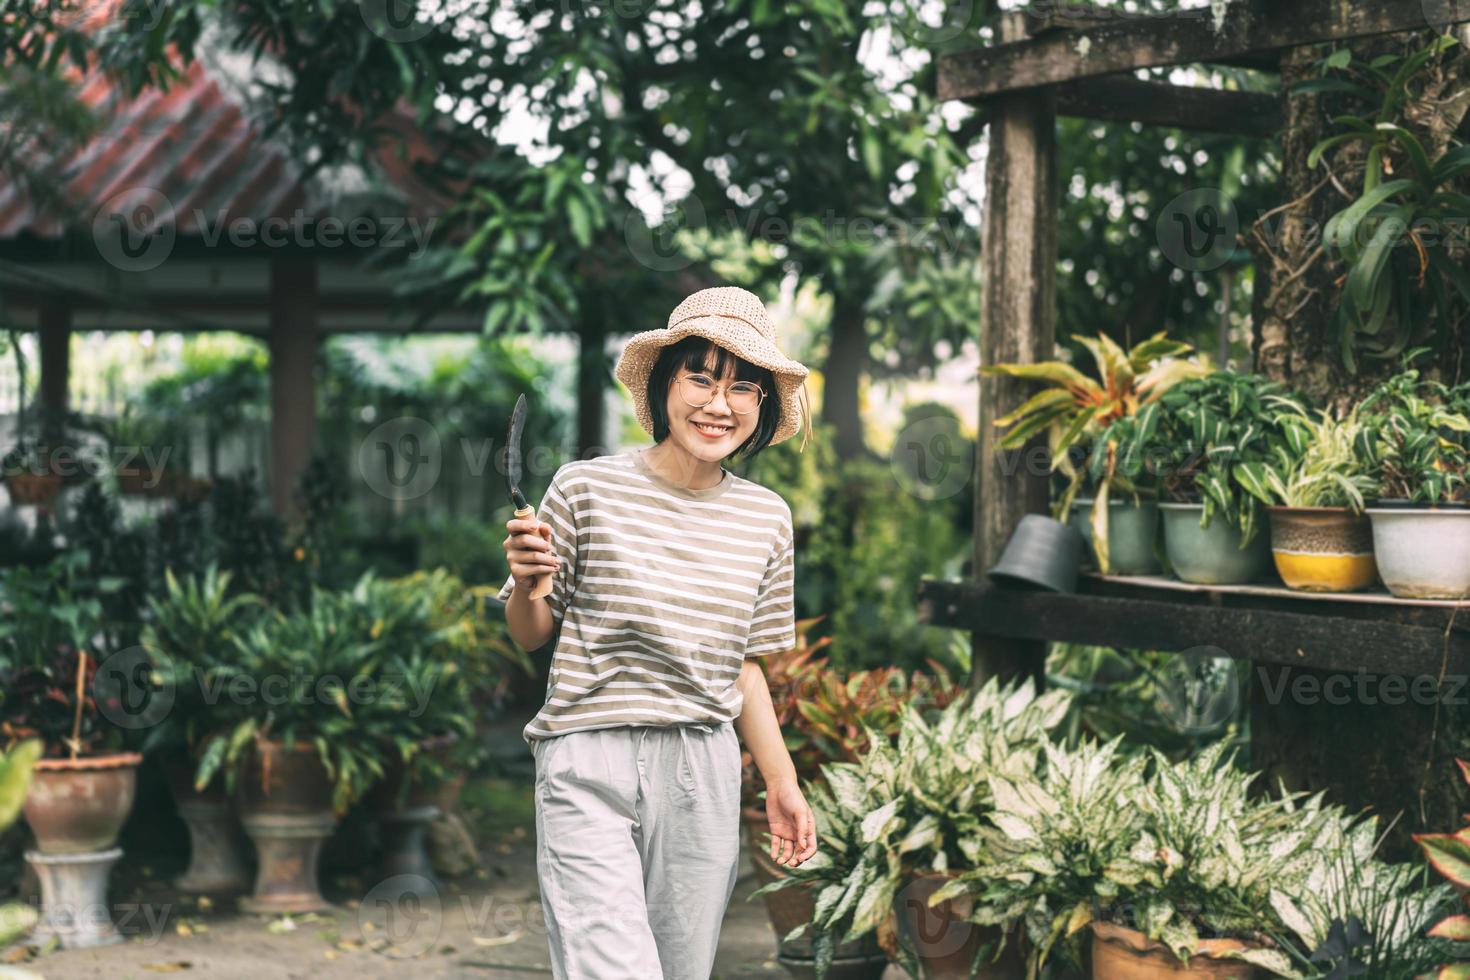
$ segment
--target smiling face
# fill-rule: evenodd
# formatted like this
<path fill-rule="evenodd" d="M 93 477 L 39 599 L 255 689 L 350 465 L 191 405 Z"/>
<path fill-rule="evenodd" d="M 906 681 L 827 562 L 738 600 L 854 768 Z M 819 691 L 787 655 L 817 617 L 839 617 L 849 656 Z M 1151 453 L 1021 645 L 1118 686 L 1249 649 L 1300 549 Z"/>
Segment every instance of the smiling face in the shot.
<path fill-rule="evenodd" d="M 669 441 L 695 459 L 718 464 L 751 442 L 749 449 L 766 445 L 779 417 L 774 379 L 768 370 L 757 367 L 701 337 L 691 337 L 665 350 L 651 375 L 649 393 L 651 403 L 662 392 L 661 411 L 655 408 L 654 434 L 657 442 Z M 766 393 L 756 410 L 739 414 L 731 409 L 729 387 L 738 383 L 754 384 Z M 711 392 L 683 380 L 694 374 L 715 380 L 712 398 L 700 408 L 690 404 L 711 396 Z"/>

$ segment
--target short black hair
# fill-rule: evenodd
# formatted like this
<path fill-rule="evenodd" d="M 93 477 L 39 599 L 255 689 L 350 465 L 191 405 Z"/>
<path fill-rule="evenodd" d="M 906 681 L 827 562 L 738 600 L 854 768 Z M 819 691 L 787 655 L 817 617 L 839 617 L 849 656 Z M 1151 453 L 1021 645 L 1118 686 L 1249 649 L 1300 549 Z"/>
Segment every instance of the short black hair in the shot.
<path fill-rule="evenodd" d="M 706 373 L 718 380 L 733 368 L 734 380 L 754 382 L 766 392 L 758 410 L 757 424 L 751 435 L 733 453 L 734 458 L 748 459 L 768 446 L 780 423 L 782 405 L 773 373 L 769 370 L 750 363 L 705 337 L 692 335 L 662 349 L 650 373 L 647 389 L 648 406 L 652 417 L 654 441 L 659 444 L 670 435 L 667 398 L 676 373 L 681 367 L 692 373 Z"/>

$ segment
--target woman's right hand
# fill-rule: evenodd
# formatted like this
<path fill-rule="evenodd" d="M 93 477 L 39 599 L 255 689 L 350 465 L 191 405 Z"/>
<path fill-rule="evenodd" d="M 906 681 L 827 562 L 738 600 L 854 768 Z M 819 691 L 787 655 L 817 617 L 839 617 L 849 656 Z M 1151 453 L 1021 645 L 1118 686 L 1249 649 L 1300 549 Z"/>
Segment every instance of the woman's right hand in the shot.
<path fill-rule="evenodd" d="M 506 526 L 509 533 L 503 543 L 509 564 L 510 572 L 518 588 L 529 592 L 539 575 L 555 572 L 560 566 L 562 560 L 552 552 L 550 525 L 533 518 L 511 518 Z"/>

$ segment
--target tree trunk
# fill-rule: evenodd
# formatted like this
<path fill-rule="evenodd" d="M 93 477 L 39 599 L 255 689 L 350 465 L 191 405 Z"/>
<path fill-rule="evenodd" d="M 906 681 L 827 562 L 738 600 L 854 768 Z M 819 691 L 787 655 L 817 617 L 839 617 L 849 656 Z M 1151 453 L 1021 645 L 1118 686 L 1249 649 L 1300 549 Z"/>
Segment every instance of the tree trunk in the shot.
<path fill-rule="evenodd" d="M 1302 704 L 1290 697 L 1270 699 L 1258 670 L 1252 672 L 1252 766 L 1266 774 L 1261 785 L 1274 787 L 1280 779 L 1292 790 L 1326 791 L 1328 800 L 1354 810 L 1369 808 L 1391 829 L 1381 855 L 1398 861 L 1418 857 L 1410 834 L 1459 828 L 1465 795 L 1453 759 L 1470 751 L 1470 710 L 1463 705 L 1451 671 L 1440 698 L 1362 696 L 1358 675 L 1349 675 L 1321 688 L 1354 692 L 1345 699 L 1316 698 Z M 1342 189 L 1358 195 L 1363 185 L 1364 154 L 1361 147 L 1328 155 L 1337 187 L 1322 166 L 1310 171 L 1306 162 L 1312 148 L 1329 133 L 1329 114 L 1318 95 L 1286 98 L 1281 209 L 1258 220 L 1249 237 L 1256 264 L 1253 352 L 1256 370 L 1324 404 L 1342 408 L 1353 403 L 1380 378 L 1399 369 L 1395 362 L 1361 361 L 1357 376 L 1343 368 L 1331 321 L 1339 300 L 1342 264 L 1321 250 L 1320 232 L 1329 218 L 1349 203 Z M 1283 91 L 1316 74 L 1312 64 L 1325 52 L 1305 47 L 1285 54 L 1282 64 Z M 1451 69 L 1459 78 L 1432 80 L 1425 88 L 1427 112 L 1464 112 L 1464 108 L 1433 100 L 1436 93 L 1463 88 L 1466 61 L 1461 57 Z M 1402 51 L 1405 38 L 1396 36 L 1352 44 L 1354 62 L 1362 63 L 1388 51 Z M 1450 349 L 1444 359 L 1451 376 L 1459 353 Z M 1385 691 L 1371 677 L 1368 692 Z M 1449 132 L 1461 123 L 1458 115 L 1449 122 Z M 1317 673 L 1317 681 L 1327 685 L 1329 675 Z M 1292 690 L 1273 678 L 1277 690 Z M 1411 41 L 1427 44 L 1427 34 Z"/>
<path fill-rule="evenodd" d="M 830 329 L 829 350 L 824 375 L 822 420 L 833 428 L 836 450 L 840 459 L 855 458 L 866 453 L 860 410 L 860 387 L 868 362 L 864 313 L 859 305 L 844 302 L 839 298 L 834 304 Z"/>
<path fill-rule="evenodd" d="M 577 441 L 579 459 L 606 453 L 605 412 L 605 388 L 606 364 L 605 347 L 607 334 L 606 323 L 600 311 L 594 304 L 587 307 L 578 327 L 579 344 L 577 415 Z"/>

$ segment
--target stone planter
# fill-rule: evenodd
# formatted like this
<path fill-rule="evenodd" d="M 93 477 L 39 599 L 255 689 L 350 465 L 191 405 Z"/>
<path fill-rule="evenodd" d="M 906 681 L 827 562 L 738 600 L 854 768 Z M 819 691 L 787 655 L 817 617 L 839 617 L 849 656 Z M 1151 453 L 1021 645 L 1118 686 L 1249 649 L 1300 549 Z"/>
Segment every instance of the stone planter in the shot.
<path fill-rule="evenodd" d="M 1378 578 L 1370 518 L 1343 508 L 1297 508 L 1274 506 L 1269 508 L 1272 555 L 1278 572 L 1288 588 L 1310 592 L 1349 592 L 1369 588 Z"/>
<path fill-rule="evenodd" d="M 972 910 L 971 900 L 964 896 L 948 899 L 930 908 L 929 898 L 952 879 L 952 875 L 929 872 L 911 876 L 893 902 L 900 942 L 914 950 L 919 961 L 922 980 L 1021 980 L 1025 975 L 1025 968 L 1016 937 L 1009 938 L 999 958 L 994 955 L 1003 937 L 1000 930 L 977 925 L 967 920 Z M 976 956 L 983 957 L 977 968 L 971 971 Z"/>
<path fill-rule="evenodd" d="M 1102 922 L 1093 922 L 1092 927 L 1092 980 L 1165 980 L 1256 980 L 1265 976 L 1261 970 L 1243 961 L 1221 957 L 1228 952 L 1247 948 L 1245 944 L 1234 940 L 1202 940 L 1201 952 L 1182 964 L 1167 947 L 1148 939 L 1138 931 Z"/>
<path fill-rule="evenodd" d="M 1367 510 L 1371 522 L 1374 546 L 1379 572 L 1386 587 L 1396 597 L 1422 599 L 1459 599 L 1470 596 L 1470 510 L 1454 508 L 1408 508 L 1374 507 Z"/>
<path fill-rule="evenodd" d="M 111 869 L 123 852 L 121 848 L 114 847 L 89 853 L 48 854 L 35 850 L 27 851 L 25 855 L 28 864 L 39 880 L 42 898 L 40 918 L 32 934 L 32 940 L 41 944 L 54 937 L 64 949 L 87 948 L 114 944 L 123 941 L 112 920 L 107 894 L 107 883 Z"/>
<path fill-rule="evenodd" d="M 190 844 L 190 862 L 186 872 L 174 882 L 179 891 L 194 894 L 233 894 L 248 890 L 252 880 L 249 865 L 247 841 L 233 804 L 221 788 L 213 784 L 202 792 L 195 790 L 192 780 L 193 769 L 186 760 L 172 760 L 164 765 L 171 793 L 180 816 L 188 828 Z"/>
<path fill-rule="evenodd" d="M 437 890 L 438 883 L 425 845 L 429 828 L 443 813 L 438 803 L 442 787 L 429 788 L 411 778 L 409 767 L 400 759 L 393 759 L 385 769 L 385 775 L 372 792 L 370 802 L 380 830 L 383 851 L 379 870 L 382 879 L 402 875 L 413 875 L 422 879 L 426 890 Z M 456 740 L 452 734 L 425 740 L 421 752 L 443 761 Z M 455 791 L 455 797 L 464 785 L 462 779 Z"/>
<path fill-rule="evenodd" d="M 1164 503 L 1159 505 L 1163 515 L 1166 552 L 1176 575 L 1185 582 L 1212 585 L 1248 583 L 1265 577 L 1272 565 L 1269 535 L 1261 528 L 1247 547 L 1241 548 L 1242 533 L 1218 513 L 1206 528 L 1199 527 L 1204 505 L 1188 503 Z"/>
<path fill-rule="evenodd" d="M 1131 500 L 1110 500 L 1108 516 L 1109 575 L 1152 575 L 1162 570 L 1154 549 L 1154 545 L 1158 523 L 1158 504 L 1155 500 L 1141 499 L 1136 504 Z M 1094 503 L 1092 499 L 1074 500 L 1070 522 L 1083 536 L 1087 545 L 1084 553 L 1094 569 L 1098 567 L 1093 546 L 1091 516 Z"/>
<path fill-rule="evenodd" d="M 264 914 L 302 913 L 330 909 L 319 889 L 317 865 L 323 843 L 337 822 L 331 805 L 332 783 L 314 747 L 299 742 L 289 749 L 280 742 L 256 743 L 239 775 L 236 791 L 241 822 L 255 846 L 259 862 L 253 894 L 240 903 L 245 911 Z"/>
<path fill-rule="evenodd" d="M 796 927 L 811 920 L 815 910 L 814 898 L 811 887 L 797 886 L 762 895 L 777 942 L 778 959 L 793 977 L 815 977 L 815 953 L 810 938 L 804 937 L 788 942 L 782 938 Z M 878 944 L 876 935 L 870 935 L 860 940 L 841 944 L 835 949 L 832 977 L 843 977 L 849 980 L 878 980 L 887 968 L 888 960 Z M 769 857 L 769 823 L 762 805 L 742 808 L 742 821 L 746 829 L 748 853 L 762 885 L 785 878 L 787 873 Z M 844 973 L 835 972 L 840 962 Z"/>
<path fill-rule="evenodd" d="M 46 855 L 95 853 L 111 850 L 132 808 L 136 790 L 137 767 L 143 758 L 138 753 L 118 753 L 109 755 L 71 759 L 41 759 L 36 762 L 23 813 L 36 838 L 38 851 Z"/>

